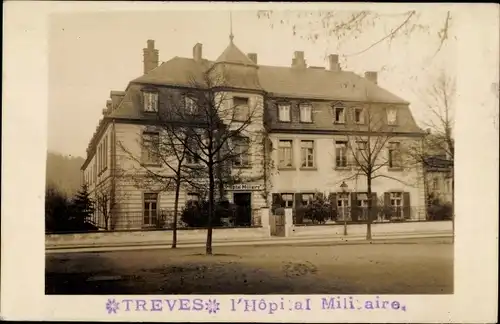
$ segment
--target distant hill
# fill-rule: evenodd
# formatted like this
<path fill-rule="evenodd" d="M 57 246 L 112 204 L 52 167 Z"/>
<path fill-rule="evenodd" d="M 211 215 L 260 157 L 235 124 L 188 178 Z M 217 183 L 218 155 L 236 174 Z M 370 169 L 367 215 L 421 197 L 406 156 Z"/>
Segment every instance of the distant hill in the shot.
<path fill-rule="evenodd" d="M 65 156 L 61 154 L 50 152 L 47 155 L 46 173 L 47 185 L 51 184 L 70 197 L 71 197 L 78 191 L 81 186 L 81 173 L 80 168 L 84 162 L 84 158 L 80 157 Z"/>

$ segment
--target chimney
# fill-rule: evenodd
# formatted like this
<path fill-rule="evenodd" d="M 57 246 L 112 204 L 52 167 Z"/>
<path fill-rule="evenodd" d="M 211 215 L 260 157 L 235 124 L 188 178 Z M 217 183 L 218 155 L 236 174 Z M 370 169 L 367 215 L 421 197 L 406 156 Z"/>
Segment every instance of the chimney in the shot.
<path fill-rule="evenodd" d="M 247 55 L 251 61 L 252 61 L 256 64 L 258 63 L 257 58 L 257 54 L 255 53 L 248 53 Z"/>
<path fill-rule="evenodd" d="M 304 57 L 304 52 L 302 51 L 295 51 L 294 53 L 294 57 L 292 60 L 292 67 L 299 68 L 304 68 L 307 66 Z"/>
<path fill-rule="evenodd" d="M 374 83 L 377 84 L 377 72 L 372 71 L 368 71 L 366 72 L 365 73 L 365 78 Z"/>
<path fill-rule="evenodd" d="M 125 92 L 123 91 L 112 91 L 110 92 L 111 104 L 111 110 L 114 110 L 119 104 L 123 98 L 125 94 Z"/>
<path fill-rule="evenodd" d="M 157 49 L 155 49 L 155 47 L 154 40 L 148 40 L 147 43 L 147 48 L 144 48 L 143 51 L 144 61 L 143 59 L 144 67 L 144 74 L 146 74 L 158 66 L 159 58 L 159 53 Z"/>
<path fill-rule="evenodd" d="M 427 128 L 426 131 L 427 134 L 431 134 L 431 129 L 429 128 Z"/>
<path fill-rule="evenodd" d="M 201 62 L 202 60 L 202 45 L 201 43 L 197 43 L 193 48 L 193 59 L 197 62 Z"/>
<path fill-rule="evenodd" d="M 338 55 L 334 54 L 330 54 L 329 56 L 328 54 L 329 66 L 329 70 L 332 71 L 340 71 L 341 69 L 339 64 L 339 60 Z"/>

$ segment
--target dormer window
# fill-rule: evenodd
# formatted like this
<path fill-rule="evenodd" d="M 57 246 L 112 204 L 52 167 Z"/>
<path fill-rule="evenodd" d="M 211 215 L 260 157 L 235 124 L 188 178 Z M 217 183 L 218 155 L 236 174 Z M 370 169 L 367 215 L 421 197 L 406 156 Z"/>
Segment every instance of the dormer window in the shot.
<path fill-rule="evenodd" d="M 312 105 L 307 103 L 303 103 L 299 105 L 300 113 L 300 122 L 307 123 L 311 123 L 312 121 Z"/>
<path fill-rule="evenodd" d="M 396 125 L 397 123 L 397 110 L 394 108 L 388 108 L 386 112 L 387 112 L 387 119 L 388 125 Z"/>
<path fill-rule="evenodd" d="M 279 121 L 282 122 L 290 122 L 291 120 L 291 115 L 290 104 L 284 103 L 278 105 L 278 113 Z"/>
<path fill-rule="evenodd" d="M 354 108 L 354 122 L 357 124 L 364 124 L 364 109 L 362 108 Z"/>
<path fill-rule="evenodd" d="M 344 107 L 340 107 L 336 106 L 338 107 L 334 107 L 333 111 L 334 113 L 334 123 L 339 124 L 344 124 L 345 122 L 345 109 Z"/>
<path fill-rule="evenodd" d="M 143 92 L 144 102 L 144 111 L 147 112 L 156 112 L 158 108 L 158 93 L 154 91 L 145 91 Z"/>

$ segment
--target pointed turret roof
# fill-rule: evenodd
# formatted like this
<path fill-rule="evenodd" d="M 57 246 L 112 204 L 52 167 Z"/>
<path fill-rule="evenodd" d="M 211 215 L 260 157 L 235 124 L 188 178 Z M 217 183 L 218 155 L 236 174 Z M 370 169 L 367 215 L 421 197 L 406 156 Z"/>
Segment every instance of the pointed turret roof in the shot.
<path fill-rule="evenodd" d="M 231 40 L 228 46 L 218 58 L 215 63 L 231 63 L 248 65 L 255 66 L 256 64 L 251 60 L 234 44 L 232 40 Z"/>

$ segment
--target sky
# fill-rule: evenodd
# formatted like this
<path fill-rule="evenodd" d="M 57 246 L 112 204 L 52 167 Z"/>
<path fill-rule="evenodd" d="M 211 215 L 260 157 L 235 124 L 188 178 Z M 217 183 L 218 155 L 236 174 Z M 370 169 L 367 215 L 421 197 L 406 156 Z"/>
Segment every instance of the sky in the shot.
<path fill-rule="evenodd" d="M 203 44 L 203 58 L 215 60 L 228 45 L 230 28 L 229 11 L 220 10 L 186 11 L 108 11 L 103 12 L 67 13 L 55 13 L 50 17 L 48 38 L 49 62 L 48 150 L 68 155 L 85 157 L 87 146 L 100 118 L 111 90 L 124 90 L 130 80 L 142 75 L 143 65 L 143 50 L 148 39 L 153 39 L 159 52 L 160 62 L 167 61 L 175 56 L 192 57 L 192 48 L 198 42 Z M 417 122 L 424 121 L 428 116 L 419 94 L 432 83 L 432 79 L 443 69 L 453 77 L 456 70 L 454 60 L 454 43 L 452 39 L 433 59 L 429 59 L 437 47 L 435 34 L 445 18 L 444 11 L 426 9 L 420 12 L 420 23 L 430 26 L 429 33 L 414 33 L 409 37 L 401 36 L 389 45 L 383 43 L 362 54 L 344 57 L 363 49 L 381 37 L 394 21 L 388 18 L 360 36 L 340 43 L 316 25 L 309 27 L 306 18 L 298 18 L 295 12 L 280 12 L 271 20 L 257 17 L 257 11 L 232 9 L 232 26 L 235 44 L 245 53 L 258 53 L 258 64 L 285 66 L 290 66 L 294 51 L 304 51 L 308 66 L 327 66 L 326 54 L 340 54 L 342 69 L 362 74 L 366 71 L 379 71 L 379 85 L 410 102 L 410 107 Z M 298 35 L 293 35 L 291 26 L 278 24 L 282 17 L 287 17 L 300 28 Z M 319 31 L 318 41 L 313 42 L 299 37 L 309 31 Z"/>

